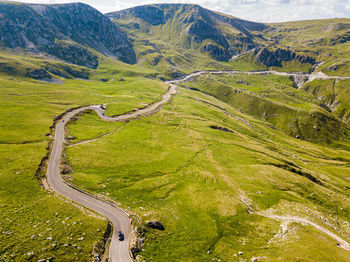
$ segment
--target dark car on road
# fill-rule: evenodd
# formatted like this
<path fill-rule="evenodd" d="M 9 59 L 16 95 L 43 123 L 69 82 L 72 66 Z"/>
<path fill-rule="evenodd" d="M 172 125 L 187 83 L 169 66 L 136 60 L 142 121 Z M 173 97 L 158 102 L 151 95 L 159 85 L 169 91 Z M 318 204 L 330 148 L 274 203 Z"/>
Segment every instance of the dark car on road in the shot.
<path fill-rule="evenodd" d="M 120 231 L 119 230 L 118 235 L 119 241 L 123 241 L 124 240 L 124 236 L 122 232 Z"/>

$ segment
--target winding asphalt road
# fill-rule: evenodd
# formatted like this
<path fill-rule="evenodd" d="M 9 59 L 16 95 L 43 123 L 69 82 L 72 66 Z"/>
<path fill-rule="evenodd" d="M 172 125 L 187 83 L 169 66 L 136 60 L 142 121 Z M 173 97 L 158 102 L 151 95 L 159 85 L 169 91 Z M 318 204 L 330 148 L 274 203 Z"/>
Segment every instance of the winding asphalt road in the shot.
<path fill-rule="evenodd" d="M 70 185 L 62 179 L 60 172 L 60 162 L 64 144 L 65 126 L 69 120 L 82 111 L 90 110 L 94 110 L 101 119 L 105 121 L 116 122 L 130 121 L 144 115 L 153 113 L 160 108 L 163 104 L 167 103 L 176 92 L 177 87 L 176 84 L 185 82 L 205 74 L 243 74 L 254 75 L 271 74 L 287 76 L 305 76 L 308 82 L 317 79 L 350 79 L 350 77 L 334 77 L 326 75 L 322 73 L 310 74 L 306 74 L 286 73 L 274 71 L 257 71 L 253 72 L 235 71 L 201 71 L 190 74 L 179 79 L 173 80 L 165 82 L 170 85 L 168 90 L 161 100 L 150 105 L 143 109 L 137 111 L 114 117 L 105 116 L 104 111 L 97 106 L 88 106 L 77 109 L 66 114 L 56 125 L 54 143 L 50 156 L 48 165 L 47 174 L 48 183 L 51 188 L 59 194 L 80 204 L 100 214 L 108 219 L 113 224 L 113 232 L 109 256 L 112 262 L 128 262 L 132 261 L 129 249 L 130 227 L 130 222 L 129 215 L 124 211 L 113 204 L 98 198 Z M 124 241 L 118 241 L 118 231 L 122 231 L 125 237 Z M 300 218 L 294 218 L 294 222 L 300 222 Z M 342 245 L 348 247 L 345 242 Z M 312 225 L 318 228 L 320 226 Z"/>
<path fill-rule="evenodd" d="M 145 114 L 149 114 L 154 112 L 170 100 L 171 96 L 176 93 L 176 86 L 171 83 L 168 90 L 161 100 L 140 110 L 115 117 L 109 117 L 104 115 L 104 111 L 97 106 L 88 106 L 77 109 L 66 114 L 56 125 L 54 143 L 49 160 L 47 172 L 48 185 L 55 191 L 61 195 L 90 209 L 95 211 L 108 219 L 113 224 L 113 230 L 109 256 L 112 262 L 125 262 L 132 261 L 129 250 L 130 224 L 130 220 L 128 214 L 113 204 L 86 193 L 70 185 L 64 181 L 60 173 L 60 164 L 65 138 L 65 126 L 69 120 L 82 111 L 90 110 L 94 110 L 102 120 L 108 121 L 119 122 L 132 120 Z M 124 241 L 118 241 L 118 231 L 122 231 L 125 237 Z"/>

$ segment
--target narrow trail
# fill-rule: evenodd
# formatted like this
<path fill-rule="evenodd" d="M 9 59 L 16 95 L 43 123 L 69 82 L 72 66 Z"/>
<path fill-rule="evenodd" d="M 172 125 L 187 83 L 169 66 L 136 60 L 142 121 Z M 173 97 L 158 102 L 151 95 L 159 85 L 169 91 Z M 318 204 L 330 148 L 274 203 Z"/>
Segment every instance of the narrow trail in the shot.
<path fill-rule="evenodd" d="M 337 241 L 337 245 L 341 248 L 345 250 L 350 251 L 350 243 L 340 237 L 334 233 L 327 229 L 305 218 L 301 218 L 296 216 L 288 215 L 280 215 L 270 214 L 266 212 L 261 212 L 254 210 L 252 204 L 253 202 L 243 194 L 239 197 L 234 196 L 234 198 L 238 200 L 243 206 L 245 206 L 250 214 L 255 214 L 271 219 L 276 220 L 281 222 L 282 233 L 279 233 L 279 235 L 284 235 L 288 228 L 288 223 L 299 223 L 299 224 L 311 226 L 315 228 L 319 231 L 327 235 Z M 272 241 L 275 237 L 274 238 L 269 241 Z"/>
<path fill-rule="evenodd" d="M 286 215 L 287 216 L 271 215 L 260 213 L 256 213 L 258 214 L 265 217 L 272 219 L 277 220 L 282 222 L 281 226 L 282 226 L 283 231 L 286 231 L 286 227 L 288 223 L 298 223 L 304 225 L 308 225 L 313 227 L 337 241 L 339 247 L 348 251 L 350 251 L 350 243 L 340 237 L 332 232 L 321 226 L 304 218 L 301 218 L 296 216 L 292 216 Z"/>
<path fill-rule="evenodd" d="M 256 71 L 252 72 L 244 71 L 225 71 L 221 70 L 219 71 L 203 71 L 195 72 L 178 79 L 167 81 L 165 83 L 169 84 L 169 89 L 160 101 L 154 103 L 140 110 L 113 117 L 105 115 L 104 110 L 95 105 L 83 107 L 67 113 L 57 124 L 55 130 L 54 144 L 50 156 L 47 171 L 47 179 L 50 187 L 59 194 L 92 210 L 107 218 L 113 224 L 113 231 L 109 255 L 110 261 L 115 262 L 119 261 L 124 262 L 133 261 L 130 254 L 129 245 L 130 232 L 131 228 L 129 215 L 120 208 L 115 205 L 81 190 L 64 181 L 60 173 L 60 165 L 65 139 L 65 129 L 67 122 L 78 114 L 87 110 L 94 110 L 101 120 L 112 122 L 125 122 L 133 120 L 145 115 L 149 115 L 156 112 L 161 106 L 168 102 L 177 91 L 176 83 L 183 83 L 205 74 L 237 74 L 258 75 L 273 74 L 277 75 L 298 77 L 302 76 L 309 81 L 317 79 L 337 79 L 339 80 L 350 79 L 350 77 L 340 77 L 328 76 L 322 73 L 311 74 L 295 73 L 288 73 L 273 71 Z M 275 216 L 271 215 L 270 218 L 273 219 L 307 224 L 316 228 L 339 242 L 339 246 L 350 251 L 350 244 L 333 233 L 322 227 L 314 223 L 302 218 L 286 216 Z M 125 237 L 124 241 L 118 241 L 118 231 L 122 231 Z M 91 142 L 89 141 L 83 141 L 79 144 Z M 106 134 L 96 139 L 99 139 L 109 134 Z"/>

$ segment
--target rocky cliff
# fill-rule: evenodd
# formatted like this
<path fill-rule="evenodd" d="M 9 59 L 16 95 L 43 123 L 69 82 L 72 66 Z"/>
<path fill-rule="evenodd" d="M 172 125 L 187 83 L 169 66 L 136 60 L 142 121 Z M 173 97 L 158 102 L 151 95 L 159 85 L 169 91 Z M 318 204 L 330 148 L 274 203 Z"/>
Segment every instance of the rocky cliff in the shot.
<path fill-rule="evenodd" d="M 34 52 L 44 52 L 57 57 L 68 62 L 93 68 L 96 68 L 98 64 L 98 59 L 95 51 L 111 56 L 115 57 L 127 63 L 136 63 L 136 57 L 131 44 L 124 32 L 123 32 L 105 16 L 90 6 L 81 3 L 54 5 L 23 4 L 10 2 L 0 2 L 0 42 L 3 47 L 12 48 L 22 48 Z"/>
<path fill-rule="evenodd" d="M 290 50 L 286 50 L 284 49 L 278 48 L 275 50 L 269 50 L 268 48 L 264 47 L 258 47 L 254 52 L 254 56 L 255 56 L 257 61 L 267 66 L 282 66 L 282 62 L 293 61 L 291 60 L 296 60 L 302 63 L 308 63 L 314 65 L 317 61 L 312 57 L 305 55 L 300 55 Z"/>

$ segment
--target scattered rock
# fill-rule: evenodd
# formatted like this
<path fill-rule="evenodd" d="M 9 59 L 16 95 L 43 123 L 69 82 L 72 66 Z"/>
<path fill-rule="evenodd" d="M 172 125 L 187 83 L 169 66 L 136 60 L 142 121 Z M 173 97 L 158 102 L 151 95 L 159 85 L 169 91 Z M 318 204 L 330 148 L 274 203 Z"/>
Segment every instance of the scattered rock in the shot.
<path fill-rule="evenodd" d="M 243 252 L 239 251 L 238 254 L 239 255 L 243 255 Z"/>
<path fill-rule="evenodd" d="M 61 173 L 64 174 L 69 174 L 73 172 L 72 168 L 68 165 L 67 164 L 63 164 L 61 170 L 62 170 Z"/>
<path fill-rule="evenodd" d="M 100 260 L 100 256 L 98 254 L 94 254 L 93 257 L 93 262 L 99 262 Z"/>

